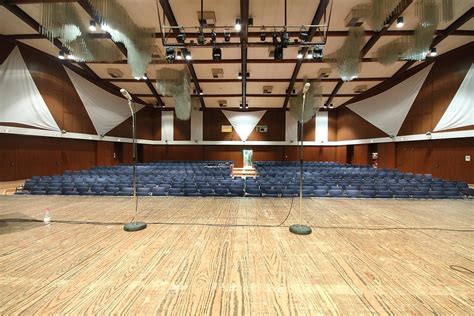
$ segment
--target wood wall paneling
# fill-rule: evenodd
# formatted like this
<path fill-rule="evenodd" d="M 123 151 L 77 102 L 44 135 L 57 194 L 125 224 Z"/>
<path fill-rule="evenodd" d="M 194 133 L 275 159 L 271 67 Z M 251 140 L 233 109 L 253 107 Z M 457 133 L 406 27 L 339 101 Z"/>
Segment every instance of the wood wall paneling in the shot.
<path fill-rule="evenodd" d="M 63 170 L 72 170 L 89 169 L 96 165 L 96 143 L 93 141 L 80 140 L 66 139 L 62 139 L 62 162 Z"/>
<path fill-rule="evenodd" d="M 336 161 L 339 163 L 343 164 L 347 163 L 347 146 L 337 146 L 336 149 Z"/>
<path fill-rule="evenodd" d="M 136 138 L 141 139 L 154 139 L 157 134 L 158 125 L 160 130 L 159 133 L 161 139 L 161 115 L 159 116 L 160 122 L 157 121 L 157 115 L 154 113 L 160 111 L 151 107 L 144 107 L 136 113 Z M 130 117 L 124 121 L 106 134 L 108 136 L 121 137 L 128 138 L 132 138 L 132 118 Z"/>
<path fill-rule="evenodd" d="M 174 113 L 173 120 L 173 139 L 177 141 L 190 141 L 191 139 L 191 120 L 179 120 Z"/>
<path fill-rule="evenodd" d="M 377 147 L 378 151 L 378 167 L 381 168 L 387 168 L 391 169 L 396 168 L 396 154 L 395 143 L 379 143 Z"/>
<path fill-rule="evenodd" d="M 0 181 L 17 180 L 16 173 L 16 155 L 17 139 L 13 135 L 5 134 L 0 134 Z"/>
<path fill-rule="evenodd" d="M 116 161 L 114 157 L 114 143 L 112 142 L 97 141 L 96 144 L 96 164 L 99 166 L 110 166 L 115 165 Z"/>
<path fill-rule="evenodd" d="M 332 110 L 328 111 L 328 140 L 331 141 L 336 141 L 337 139 L 337 111 L 335 110 Z"/>
<path fill-rule="evenodd" d="M 353 157 L 351 163 L 351 164 L 356 165 L 368 165 L 370 160 L 369 159 L 369 145 L 365 144 L 361 144 L 363 145 L 354 145 L 354 150 Z"/>
<path fill-rule="evenodd" d="M 367 139 L 381 137 L 387 137 L 388 135 L 384 132 L 365 120 L 354 112 L 349 109 L 345 107 L 338 107 L 337 110 L 337 133 L 336 131 L 338 141 L 345 140 L 363 139 Z"/>
<path fill-rule="evenodd" d="M 314 117 L 304 124 L 304 140 L 307 141 L 315 141 L 315 127 L 316 121 L 315 117 Z M 298 140 L 299 142 L 301 138 L 300 135 L 300 124 L 298 124 L 297 134 L 298 136 Z"/>
<path fill-rule="evenodd" d="M 285 141 L 285 111 L 281 110 L 282 111 L 272 110 L 270 111 L 266 111 L 257 125 L 263 125 L 267 126 L 267 132 L 264 133 L 258 132 L 255 128 L 249 136 L 248 141 Z"/>
<path fill-rule="evenodd" d="M 6 40 L 2 40 L 0 34 L 0 43 L 1 41 L 0 50 L 0 64 L 4 64 L 3 63 L 5 60 L 10 54 L 15 47 L 15 45 L 11 42 Z"/>

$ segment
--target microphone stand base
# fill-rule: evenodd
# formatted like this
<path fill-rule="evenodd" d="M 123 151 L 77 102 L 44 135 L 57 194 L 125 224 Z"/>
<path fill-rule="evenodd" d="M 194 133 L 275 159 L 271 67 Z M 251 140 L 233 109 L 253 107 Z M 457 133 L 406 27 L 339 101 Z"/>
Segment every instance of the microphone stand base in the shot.
<path fill-rule="evenodd" d="M 312 230 L 309 226 L 297 224 L 294 224 L 289 227 L 290 232 L 299 235 L 307 235 L 311 234 Z"/>
<path fill-rule="evenodd" d="M 129 232 L 138 231 L 145 229 L 147 226 L 147 224 L 143 222 L 132 222 L 125 224 L 123 228 L 124 230 Z"/>

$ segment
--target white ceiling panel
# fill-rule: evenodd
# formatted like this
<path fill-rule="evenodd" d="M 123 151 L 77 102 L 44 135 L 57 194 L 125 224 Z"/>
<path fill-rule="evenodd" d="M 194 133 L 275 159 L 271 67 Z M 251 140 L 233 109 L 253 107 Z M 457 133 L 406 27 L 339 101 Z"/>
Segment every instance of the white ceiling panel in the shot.
<path fill-rule="evenodd" d="M 38 32 L 32 28 L 27 24 L 18 19 L 17 17 L 4 7 L 0 5 L 0 34 L 6 35 L 17 34 L 34 34 Z"/>

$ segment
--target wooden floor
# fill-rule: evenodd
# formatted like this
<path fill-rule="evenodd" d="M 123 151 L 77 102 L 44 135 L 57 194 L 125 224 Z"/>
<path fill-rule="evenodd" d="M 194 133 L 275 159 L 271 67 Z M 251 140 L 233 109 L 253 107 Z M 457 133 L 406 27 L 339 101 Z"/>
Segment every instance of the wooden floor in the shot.
<path fill-rule="evenodd" d="M 474 200 L 450 201 L 361 200 L 339 199 L 304 199 L 303 221 L 313 227 L 313 234 L 306 236 L 291 235 L 287 226 L 297 221 L 296 210 L 280 228 L 276 226 L 286 215 L 292 199 L 252 198 L 196 198 L 148 197 L 140 199 L 139 219 L 150 223 L 146 230 L 133 233 L 124 232 L 120 223 L 131 220 L 131 199 L 114 197 L 30 196 L 1 196 L 0 204 L 0 314 L 102 314 L 259 315 L 296 314 L 308 315 L 332 313 L 355 314 L 474 314 Z M 46 207 L 50 208 L 53 223 L 49 226 L 31 219 L 41 220 Z M 243 225 L 230 227 L 220 225 Z"/>

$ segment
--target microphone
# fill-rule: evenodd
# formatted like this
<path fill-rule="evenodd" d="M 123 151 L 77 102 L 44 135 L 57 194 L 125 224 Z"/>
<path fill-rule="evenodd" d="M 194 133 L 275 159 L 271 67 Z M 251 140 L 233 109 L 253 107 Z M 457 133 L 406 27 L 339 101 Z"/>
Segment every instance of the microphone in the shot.
<path fill-rule="evenodd" d="M 305 84 L 303 88 L 303 94 L 304 94 L 308 91 L 310 87 L 310 83 L 309 82 L 305 83 Z"/>
<path fill-rule="evenodd" d="M 120 91 L 125 98 L 129 101 L 132 101 L 132 98 L 128 91 L 126 89 L 122 88 L 121 90 L 120 88 Z"/>

